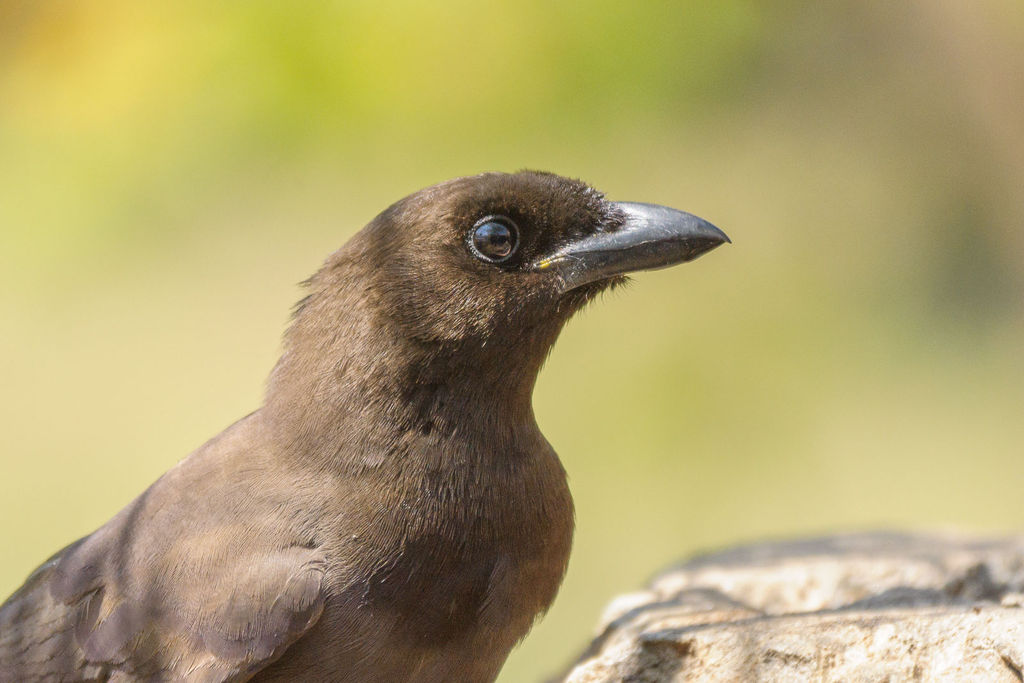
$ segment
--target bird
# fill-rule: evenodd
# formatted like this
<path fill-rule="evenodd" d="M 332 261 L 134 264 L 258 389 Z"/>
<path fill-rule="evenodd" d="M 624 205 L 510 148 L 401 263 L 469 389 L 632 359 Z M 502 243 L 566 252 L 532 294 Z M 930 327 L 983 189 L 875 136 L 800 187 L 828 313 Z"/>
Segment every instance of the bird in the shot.
<path fill-rule="evenodd" d="M 512 649 L 553 601 L 567 567 L 575 515 L 564 467 L 536 423 L 531 400 L 535 380 L 564 323 L 599 294 L 625 282 L 628 273 L 687 262 L 730 240 L 720 229 L 692 214 L 653 204 L 614 202 L 582 181 L 540 171 L 489 172 L 450 180 L 413 193 L 384 210 L 323 263 L 309 280 L 284 335 L 282 355 L 270 373 L 262 405 L 179 462 L 99 529 L 59 551 L 35 570 L 0 608 L 0 681 L 328 681 L 389 682 L 493 681 Z"/>

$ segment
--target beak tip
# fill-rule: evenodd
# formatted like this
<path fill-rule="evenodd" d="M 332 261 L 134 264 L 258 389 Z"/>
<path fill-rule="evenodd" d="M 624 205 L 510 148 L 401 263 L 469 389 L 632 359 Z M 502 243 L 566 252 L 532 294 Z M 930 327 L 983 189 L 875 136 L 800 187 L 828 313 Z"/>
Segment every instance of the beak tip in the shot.
<path fill-rule="evenodd" d="M 702 219 L 698 219 L 703 225 L 704 230 L 703 231 L 709 240 L 715 242 L 716 246 L 720 244 L 730 244 L 733 242 L 726 233 L 716 226 Z"/>
<path fill-rule="evenodd" d="M 732 240 L 720 229 L 708 222 L 698 219 L 700 222 L 699 234 L 692 239 L 692 254 L 691 258 L 695 258 L 716 248 L 724 244 L 731 244 Z"/>

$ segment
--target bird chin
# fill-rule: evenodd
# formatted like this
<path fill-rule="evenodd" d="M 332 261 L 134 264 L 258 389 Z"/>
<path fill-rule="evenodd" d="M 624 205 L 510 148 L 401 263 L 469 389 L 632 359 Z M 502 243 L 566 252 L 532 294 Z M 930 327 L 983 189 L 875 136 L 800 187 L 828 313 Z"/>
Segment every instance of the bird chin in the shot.
<path fill-rule="evenodd" d="M 563 294 L 562 300 L 568 304 L 573 314 L 604 293 L 626 285 L 631 281 L 627 275 L 616 275 L 606 279 L 594 281 L 580 286 L 568 291 Z"/>

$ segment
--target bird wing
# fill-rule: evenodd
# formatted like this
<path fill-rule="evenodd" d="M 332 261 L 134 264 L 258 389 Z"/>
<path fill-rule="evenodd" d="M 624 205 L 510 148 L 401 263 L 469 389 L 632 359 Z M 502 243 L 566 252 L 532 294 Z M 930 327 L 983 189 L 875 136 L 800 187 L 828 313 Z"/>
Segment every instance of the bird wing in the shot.
<path fill-rule="evenodd" d="M 318 620 L 323 608 L 324 559 L 319 550 L 306 544 L 281 542 L 282 534 L 247 534 L 231 528 L 192 530 L 186 546 L 137 527 L 145 506 L 145 494 L 102 528 L 61 551 L 36 570 L 16 593 L 0 607 L 0 680 L 136 680 L 243 681 L 278 658 Z M 272 548 L 253 539 L 269 537 L 278 539 Z"/>

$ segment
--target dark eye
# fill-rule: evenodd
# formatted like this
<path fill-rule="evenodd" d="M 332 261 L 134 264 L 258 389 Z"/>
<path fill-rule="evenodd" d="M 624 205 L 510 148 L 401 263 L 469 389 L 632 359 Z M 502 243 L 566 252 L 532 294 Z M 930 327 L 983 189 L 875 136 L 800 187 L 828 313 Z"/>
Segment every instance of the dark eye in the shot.
<path fill-rule="evenodd" d="M 510 257 L 518 246 L 518 230 L 512 221 L 503 217 L 489 217 L 477 223 L 470 235 L 470 245 L 475 255 L 485 261 L 492 263 L 502 262 Z"/>

